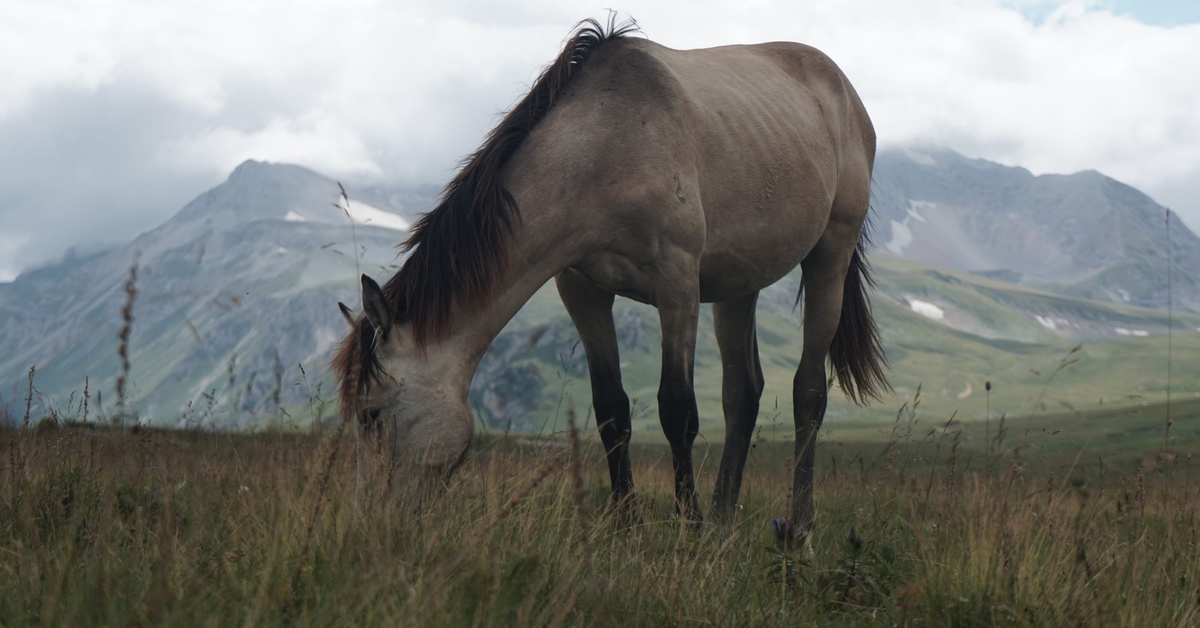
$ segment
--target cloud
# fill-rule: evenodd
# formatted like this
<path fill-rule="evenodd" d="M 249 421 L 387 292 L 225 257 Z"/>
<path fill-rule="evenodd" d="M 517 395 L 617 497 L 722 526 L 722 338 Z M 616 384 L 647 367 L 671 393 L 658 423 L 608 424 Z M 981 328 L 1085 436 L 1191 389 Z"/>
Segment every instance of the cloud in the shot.
<path fill-rule="evenodd" d="M 122 242 L 160 222 L 246 157 L 299 163 L 351 182 L 439 185 L 554 56 L 573 23 L 583 16 L 605 16 L 589 3 L 519 0 L 481 5 L 463 0 L 256 2 L 229 0 L 159 3 L 114 0 L 106 3 L 12 0 L 0 6 L 0 184 L 0 281 L 22 268 L 60 256 L 66 247 L 91 237 Z M 622 9 L 638 19 L 646 35 L 676 49 L 768 40 L 804 41 L 825 50 L 843 67 L 869 107 L 882 145 L 934 144 L 1040 172 L 1101 171 L 1141 188 L 1179 212 L 1193 229 L 1200 224 L 1200 81 L 1200 25 L 1151 26 L 1116 11 L 1122 3 L 1037 0 L 859 0 L 796 2 L 757 0 L 735 3 L 700 0 L 693 2 L 633 2 Z"/>
<path fill-rule="evenodd" d="M 155 161 L 182 171 L 210 171 L 218 175 L 226 174 L 240 163 L 250 158 L 271 161 L 298 162 L 331 176 L 361 180 L 382 178 L 383 170 L 372 158 L 357 131 L 331 115 L 310 114 L 297 118 L 274 117 L 261 128 L 249 131 L 225 126 L 208 130 L 173 141 L 165 142 L 155 154 Z"/>
<path fill-rule="evenodd" d="M 150 158 L 162 139 L 186 129 L 192 120 L 170 103 L 162 101 L 152 87 L 131 83 L 105 85 L 93 90 L 66 88 L 41 91 L 33 101 L 34 105 L 0 119 L 0 222 L 5 238 L 0 239 L 0 278 L 12 277 L 20 270 L 60 257 L 71 246 L 93 249 L 99 243 L 126 242 L 170 215 L 209 184 L 209 177 L 167 170 Z"/>
<path fill-rule="evenodd" d="M 26 246 L 31 238 L 27 233 L 0 233 L 0 269 L 9 268 L 21 268 L 23 265 L 17 255 L 18 252 Z M 0 276 L 0 280 L 5 279 Z"/>

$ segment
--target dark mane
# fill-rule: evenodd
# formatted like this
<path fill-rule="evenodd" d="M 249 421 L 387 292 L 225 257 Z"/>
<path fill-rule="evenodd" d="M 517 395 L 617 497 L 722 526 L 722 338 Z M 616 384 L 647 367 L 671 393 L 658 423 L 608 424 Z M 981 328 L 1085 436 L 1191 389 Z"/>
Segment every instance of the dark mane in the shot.
<path fill-rule="evenodd" d="M 616 26 L 613 15 L 605 26 L 592 19 L 581 21 L 557 58 L 542 73 L 527 93 L 487 136 L 482 146 L 463 161 L 462 167 L 444 189 L 438 206 L 418 219 L 401 251 L 411 254 L 398 272 L 382 288 L 396 322 L 410 322 L 415 345 L 422 351 L 430 340 L 443 339 L 451 324 L 451 306 L 456 300 L 462 307 L 485 307 L 491 300 L 496 281 L 507 270 L 509 261 L 506 241 L 520 215 L 514 198 L 498 179 L 500 171 L 559 98 L 580 67 L 605 43 L 637 30 L 634 22 Z M 373 350 L 374 335 L 369 324 L 361 319 L 343 342 L 330 366 L 339 382 L 343 413 L 354 407 L 366 384 L 377 377 L 379 365 Z"/>

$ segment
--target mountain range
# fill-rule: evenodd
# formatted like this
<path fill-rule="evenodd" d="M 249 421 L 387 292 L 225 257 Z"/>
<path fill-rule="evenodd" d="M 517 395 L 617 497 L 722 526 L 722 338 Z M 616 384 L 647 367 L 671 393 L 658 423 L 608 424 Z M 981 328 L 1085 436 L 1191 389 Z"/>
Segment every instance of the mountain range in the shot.
<path fill-rule="evenodd" d="M 91 420 L 129 419 L 164 425 L 251 427 L 269 423 L 302 425 L 331 418 L 334 411 L 326 366 L 330 352 L 347 330 L 335 302 L 357 303 L 360 271 L 385 280 L 400 264 L 397 247 L 412 220 L 437 202 L 432 190 L 354 189 L 346 199 L 336 182 L 298 166 L 249 161 L 239 166 L 224 183 L 196 198 L 165 223 L 119 248 L 66 258 L 0 285 L 0 391 L 11 415 L 23 413 L 30 367 L 35 366 L 32 415 L 81 420 L 85 387 Z M 1074 406 L 1155 399 L 1165 391 L 1166 330 L 1178 356 L 1200 348 L 1200 276 L 1183 270 L 1200 268 L 1200 239 L 1148 196 L 1095 172 L 1043 176 L 945 151 L 882 152 L 877 161 L 873 196 L 875 245 L 871 255 L 879 281 L 874 300 L 897 391 L 896 405 L 920 389 L 923 410 L 939 416 L 981 416 L 980 390 L 994 383 L 986 399 L 1002 412 L 1028 411 L 1049 401 Z M 533 432 L 560 429 L 567 408 L 585 416 L 590 396 L 579 341 L 551 285 L 544 287 L 518 315 L 489 349 L 472 385 L 471 399 L 484 428 Z M 799 271 L 764 291 L 759 305 L 761 355 L 768 378 L 763 424 L 786 425 L 790 414 L 790 381 L 800 349 L 799 316 L 793 309 Z M 621 299 L 616 312 L 625 374 L 640 429 L 657 430 L 654 408 L 659 339 L 656 310 Z M 702 322 L 697 351 L 697 387 L 705 427 L 719 423 L 719 363 L 710 325 Z M 129 322 L 129 370 L 124 411 L 119 411 L 114 385 L 121 372 L 118 331 Z M 1200 365 L 1176 360 L 1172 389 L 1200 395 Z M 868 409 L 851 406 L 836 397 L 829 416 L 890 416 L 891 401 Z M 121 314 L 134 269 L 132 321 Z M 1174 273 L 1167 285 L 1168 252 Z"/>
<path fill-rule="evenodd" d="M 1193 311 L 1200 311 L 1200 274 L 1178 272 L 1182 269 L 1200 269 L 1200 239 L 1167 210 L 1139 191 L 1094 171 L 1034 176 L 1027 170 L 961 156 L 950 151 L 884 151 L 877 160 L 873 188 L 878 251 L 934 266 L 977 273 L 1062 294 L 1162 309 L 1168 306 L 1167 263 L 1169 233 L 1173 269 L 1172 306 Z"/>

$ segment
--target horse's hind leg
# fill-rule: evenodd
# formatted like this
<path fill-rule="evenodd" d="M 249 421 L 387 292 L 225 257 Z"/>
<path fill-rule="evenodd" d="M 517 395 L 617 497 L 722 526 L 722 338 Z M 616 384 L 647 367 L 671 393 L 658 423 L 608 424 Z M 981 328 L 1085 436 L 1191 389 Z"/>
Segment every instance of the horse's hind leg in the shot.
<path fill-rule="evenodd" d="M 789 541 L 798 536 L 809 546 L 815 526 L 815 509 L 813 501 L 814 468 L 816 440 L 825 414 L 828 398 L 828 381 L 826 375 L 825 362 L 840 321 L 845 279 L 857 239 L 857 228 L 847 235 L 828 230 L 816 247 L 802 263 L 804 296 L 803 352 L 794 380 L 793 399 L 795 418 L 795 441 L 791 520 L 786 535 Z"/>
<path fill-rule="evenodd" d="M 726 524 L 732 522 L 741 486 L 744 468 L 757 418 L 764 380 L 757 347 L 755 310 L 758 296 L 757 292 L 740 298 L 714 304 L 713 309 L 716 336 L 723 365 L 722 398 L 726 429 L 726 438 L 713 496 L 711 516 L 716 522 Z"/>
<path fill-rule="evenodd" d="M 622 387 L 618 349 L 612 312 L 614 295 L 598 288 L 570 269 L 556 276 L 556 284 L 563 302 L 577 329 L 584 347 L 588 364 L 597 424 L 606 453 L 614 500 L 620 521 L 626 524 L 636 523 L 639 517 L 633 494 L 633 482 L 629 454 L 629 442 L 631 427 L 631 413 L 629 399 Z"/>

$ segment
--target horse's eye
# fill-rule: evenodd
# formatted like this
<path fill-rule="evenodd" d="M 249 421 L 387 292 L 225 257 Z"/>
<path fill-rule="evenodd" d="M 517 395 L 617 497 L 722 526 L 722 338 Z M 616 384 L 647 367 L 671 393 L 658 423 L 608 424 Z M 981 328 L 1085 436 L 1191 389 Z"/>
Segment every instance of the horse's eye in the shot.
<path fill-rule="evenodd" d="M 364 410 L 360 412 L 360 422 L 365 425 L 372 424 L 377 422 L 381 413 L 381 409 L 374 409 L 372 410 Z"/>

